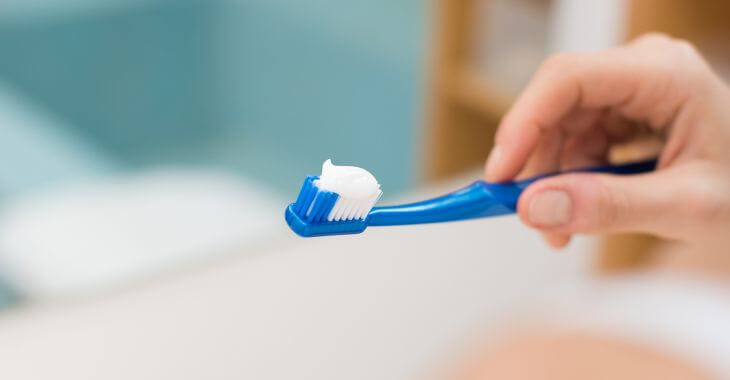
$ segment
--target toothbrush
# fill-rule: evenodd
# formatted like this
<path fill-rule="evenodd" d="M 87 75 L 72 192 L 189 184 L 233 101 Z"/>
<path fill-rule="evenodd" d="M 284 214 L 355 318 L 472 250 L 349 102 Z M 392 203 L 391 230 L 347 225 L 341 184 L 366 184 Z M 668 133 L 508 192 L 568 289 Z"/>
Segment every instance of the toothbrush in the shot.
<path fill-rule="evenodd" d="M 369 226 L 389 226 L 445 222 L 497 216 L 515 213 L 518 199 L 524 189 L 537 180 L 560 174 L 556 173 L 538 176 L 523 180 L 500 183 L 491 183 L 479 180 L 464 188 L 436 198 L 408 204 L 378 207 L 373 207 L 382 193 L 373 176 L 363 169 L 352 167 L 336 167 L 328 160 L 324 163 L 322 176 L 307 176 L 297 199 L 285 209 L 285 219 L 292 230 L 300 236 L 305 237 L 361 233 Z M 574 170 L 569 172 L 582 172 L 605 173 L 622 175 L 646 173 L 655 170 L 657 160 L 651 160 L 620 165 L 611 165 Z M 333 179 L 331 173 L 337 169 L 348 169 Z"/>

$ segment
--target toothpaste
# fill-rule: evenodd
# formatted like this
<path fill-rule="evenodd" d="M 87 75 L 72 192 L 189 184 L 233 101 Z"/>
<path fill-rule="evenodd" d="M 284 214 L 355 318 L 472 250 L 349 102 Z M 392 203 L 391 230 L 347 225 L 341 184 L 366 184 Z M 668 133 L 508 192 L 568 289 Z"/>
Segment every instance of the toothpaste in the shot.
<path fill-rule="evenodd" d="M 335 166 L 329 158 L 323 163 L 322 172 L 317 185 L 321 190 L 333 192 L 337 193 L 340 197 L 350 199 L 367 199 L 380 192 L 380 186 L 374 176 L 366 170 L 358 167 L 350 166 Z"/>
<path fill-rule="evenodd" d="M 329 159 L 324 162 L 320 178 L 314 182 L 319 190 L 336 193 L 339 197 L 327 217 L 327 221 L 346 221 L 359 219 L 364 220 L 382 194 L 380 186 L 374 176 L 366 170 L 358 167 L 350 166 L 335 166 Z"/>

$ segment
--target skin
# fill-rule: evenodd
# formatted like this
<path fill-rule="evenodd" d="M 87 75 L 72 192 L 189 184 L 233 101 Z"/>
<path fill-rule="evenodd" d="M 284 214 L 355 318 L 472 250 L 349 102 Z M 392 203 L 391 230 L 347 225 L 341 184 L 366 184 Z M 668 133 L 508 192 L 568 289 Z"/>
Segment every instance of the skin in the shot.
<path fill-rule="evenodd" d="M 623 46 L 594 53 L 556 55 L 547 60 L 501 122 L 496 137 L 496 145 L 486 165 L 486 180 L 501 181 L 572 168 L 606 164 L 616 147 L 639 142 L 654 149 L 659 158 L 658 171 L 634 176 L 616 176 L 601 174 L 566 174 L 538 181 L 525 190 L 518 203 L 518 213 L 523 222 L 541 232 L 550 246 L 561 248 L 577 233 L 643 232 L 665 239 L 671 249 L 658 264 L 656 270 L 690 272 L 727 278 L 730 273 L 730 257 L 726 251 L 730 237 L 730 91 L 690 43 L 651 33 Z M 458 379 L 706 379 L 709 375 L 684 360 L 624 340 L 540 330 L 499 341 L 451 378 Z"/>
<path fill-rule="evenodd" d="M 659 141 L 659 170 L 650 174 L 624 177 L 598 174 L 567 174 L 539 181 L 525 190 L 518 203 L 518 215 L 528 225 L 541 231 L 550 245 L 558 248 L 567 244 L 571 235 L 580 233 L 643 232 L 692 246 L 719 245 L 728 241 L 727 231 L 730 224 L 730 90 L 689 43 L 653 33 L 623 46 L 594 53 L 555 55 L 545 62 L 500 124 L 496 137 L 496 145 L 487 163 L 486 178 L 491 181 L 504 181 L 545 172 L 607 163 L 611 147 L 637 140 L 648 135 Z M 538 196 L 552 190 L 565 194 L 569 204 L 568 211 L 561 214 L 558 221 L 530 214 Z"/>
<path fill-rule="evenodd" d="M 516 335 L 499 344 L 493 349 L 488 349 L 474 361 L 461 368 L 452 379 L 469 380 L 489 380 L 493 379 L 516 380 L 533 380 L 636 379 L 693 380 L 712 379 L 707 373 L 667 354 L 657 352 L 649 348 L 612 338 L 580 335 L 563 335 L 547 333 L 536 333 L 528 335 Z"/>

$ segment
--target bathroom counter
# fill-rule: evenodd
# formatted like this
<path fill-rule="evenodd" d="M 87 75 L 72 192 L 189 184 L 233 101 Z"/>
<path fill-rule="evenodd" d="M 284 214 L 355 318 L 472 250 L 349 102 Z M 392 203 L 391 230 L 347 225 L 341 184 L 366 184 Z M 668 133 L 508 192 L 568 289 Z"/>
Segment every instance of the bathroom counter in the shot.
<path fill-rule="evenodd" d="M 447 364 L 449 356 L 482 334 L 488 339 L 490 329 L 543 293 L 574 286 L 589 274 L 592 239 L 577 239 L 566 252 L 554 253 L 543 244 L 536 233 L 525 229 L 514 216 L 497 219 L 411 227 L 369 229 L 363 235 L 310 239 L 294 238 L 282 221 L 281 236 L 270 243 L 225 256 L 202 266 L 183 268 L 171 274 L 155 277 L 117 291 L 58 302 L 30 305 L 0 314 L 0 378 L 25 379 L 249 379 L 394 379 L 421 378 Z M 467 182 L 463 178 L 413 194 L 410 198 L 433 195 Z"/>

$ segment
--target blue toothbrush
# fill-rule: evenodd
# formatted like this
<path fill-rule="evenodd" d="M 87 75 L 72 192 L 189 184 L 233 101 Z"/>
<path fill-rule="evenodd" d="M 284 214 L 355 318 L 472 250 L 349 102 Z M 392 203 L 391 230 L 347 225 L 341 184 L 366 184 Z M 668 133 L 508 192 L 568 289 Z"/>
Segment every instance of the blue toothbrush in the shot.
<path fill-rule="evenodd" d="M 285 211 L 285 219 L 292 230 L 300 236 L 305 237 L 361 233 L 369 226 L 390 226 L 455 221 L 496 216 L 515 213 L 518 199 L 524 189 L 537 180 L 562 173 L 553 173 L 518 181 L 499 183 L 491 183 L 483 181 L 477 181 L 464 188 L 436 198 L 409 204 L 367 208 L 370 210 L 359 217 L 353 217 L 348 220 L 332 220 L 331 214 L 340 196 L 336 193 L 322 190 L 317 187 L 318 176 L 310 176 L 306 178 L 296 202 L 289 205 Z M 623 175 L 644 173 L 652 171 L 656 168 L 656 160 L 651 160 L 621 165 L 605 166 L 574 170 L 574 172 L 584 172 L 605 173 Z"/>

